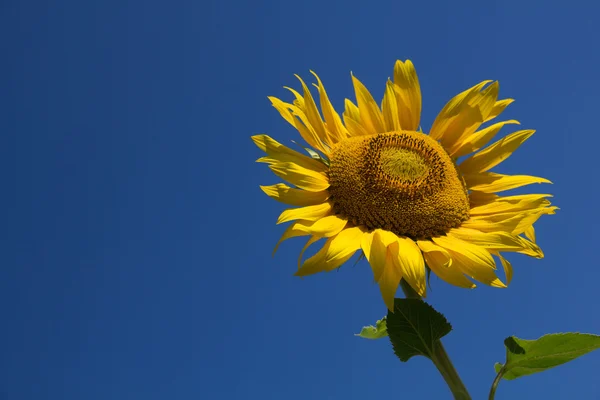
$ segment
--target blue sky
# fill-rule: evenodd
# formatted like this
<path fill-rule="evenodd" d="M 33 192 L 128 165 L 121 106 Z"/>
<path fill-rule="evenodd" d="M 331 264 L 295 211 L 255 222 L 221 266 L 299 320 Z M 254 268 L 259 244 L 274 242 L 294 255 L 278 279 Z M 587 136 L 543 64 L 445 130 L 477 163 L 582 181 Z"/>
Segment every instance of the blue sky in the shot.
<path fill-rule="evenodd" d="M 4 184 L 0 292 L 0 399 L 281 399 L 448 398 L 448 390 L 430 362 L 422 357 L 401 364 L 393 355 L 388 340 L 368 341 L 352 336 L 386 312 L 367 263 L 301 279 L 293 276 L 297 254 L 304 241 L 286 242 L 274 259 L 270 252 L 284 228 L 274 223 L 283 206 L 266 197 L 257 186 L 278 182 L 265 166 L 253 162 L 261 154 L 248 137 L 264 132 L 287 144 L 300 138 L 269 104 L 268 95 L 290 98 L 282 86 L 297 85 L 294 72 L 310 79 L 309 68 L 318 72 L 338 110 L 346 97 L 353 98 L 350 70 L 380 98 L 396 59 L 412 59 L 417 68 L 423 93 L 422 125 L 426 131 L 448 98 L 484 79 L 499 79 L 501 97 L 516 98 L 505 114 L 538 131 L 498 171 L 547 176 L 555 185 L 531 187 L 535 192 L 552 192 L 560 213 L 540 220 L 536 231 L 547 258 L 510 257 L 516 272 L 512 284 L 506 291 L 482 286 L 469 292 L 433 279 L 428 301 L 449 318 L 455 330 L 445 338 L 446 348 L 474 398 L 484 398 L 494 377 L 493 363 L 504 359 L 503 339 L 511 334 L 530 339 L 549 332 L 570 331 L 600 333 L 597 292 L 600 272 L 595 254 L 599 212 L 597 206 L 599 74 L 597 6 L 588 1 L 417 2 L 267 1 L 240 2 L 155 1 L 51 2 L 6 0 L 0 4 L 1 73 L 0 172 Z M 600 399 L 597 375 L 600 353 L 593 353 L 566 365 L 532 377 L 501 384 L 496 398 Z"/>

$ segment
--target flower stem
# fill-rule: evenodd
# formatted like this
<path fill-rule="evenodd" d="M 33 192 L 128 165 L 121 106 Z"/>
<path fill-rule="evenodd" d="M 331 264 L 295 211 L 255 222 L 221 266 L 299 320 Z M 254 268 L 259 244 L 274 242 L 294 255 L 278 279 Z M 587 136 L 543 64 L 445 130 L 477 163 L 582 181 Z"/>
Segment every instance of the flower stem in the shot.
<path fill-rule="evenodd" d="M 489 395 L 488 399 L 490 400 L 494 400 L 497 387 L 504 374 L 506 370 L 505 366 L 503 366 L 498 373 L 495 379 L 492 384 Z"/>
<path fill-rule="evenodd" d="M 432 361 L 444 379 L 451 391 L 455 399 L 460 400 L 472 400 L 466 388 L 460 378 L 444 348 L 440 340 L 437 340 L 434 345 Z M 415 298 L 420 299 L 420 297 L 405 280 L 402 280 L 400 284 L 405 294 L 406 298 Z"/>

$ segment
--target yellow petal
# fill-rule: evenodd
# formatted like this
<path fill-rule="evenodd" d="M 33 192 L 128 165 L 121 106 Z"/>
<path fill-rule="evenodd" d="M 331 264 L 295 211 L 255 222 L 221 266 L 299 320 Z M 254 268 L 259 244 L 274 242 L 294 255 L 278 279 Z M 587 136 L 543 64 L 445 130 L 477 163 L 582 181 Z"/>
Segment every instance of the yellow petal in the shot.
<path fill-rule="evenodd" d="M 440 112 L 433 123 L 430 133 L 431 137 L 442 142 L 446 148 L 451 148 L 458 137 L 462 134 L 465 129 L 477 128 L 480 124 L 479 120 L 483 121 L 483 117 L 480 112 L 476 104 L 472 106 L 468 104 L 476 97 L 480 96 L 480 90 L 491 81 L 484 81 L 479 84 L 459 94 L 449 101 Z"/>
<path fill-rule="evenodd" d="M 544 254 L 542 250 L 538 245 L 531 241 L 526 239 L 526 238 L 519 236 L 519 237 L 522 242 L 524 246 L 524 250 L 518 251 L 518 253 L 527 255 L 536 258 L 540 259 L 544 258 Z"/>
<path fill-rule="evenodd" d="M 304 111 L 298 108 L 293 106 L 292 111 L 295 118 L 295 126 L 304 140 L 314 148 L 328 154 L 330 146 L 326 145 L 326 141 L 322 140 L 312 125 L 309 121 Z"/>
<path fill-rule="evenodd" d="M 361 239 L 361 246 L 366 258 L 369 262 L 373 271 L 375 281 L 378 281 L 383 271 L 385 262 L 387 249 L 388 245 L 397 240 L 396 235 L 391 232 L 380 229 L 377 229 L 373 231 L 364 233 Z"/>
<path fill-rule="evenodd" d="M 298 102 L 294 105 L 286 103 L 275 97 L 269 97 L 273 105 L 280 113 L 285 120 L 298 130 L 303 139 L 311 146 L 316 149 L 327 152 L 327 148 L 323 144 L 321 140 L 305 114 L 304 110 L 303 103 Z"/>
<path fill-rule="evenodd" d="M 466 117 L 465 124 L 460 123 L 458 117 L 456 122 L 450 128 L 443 143 L 450 148 L 454 148 L 461 145 L 464 140 L 471 136 L 480 126 L 485 120 L 491 111 L 498 96 L 499 86 L 498 81 L 493 83 L 475 95 L 461 113 L 473 114 L 475 124 L 471 124 L 470 118 Z"/>
<path fill-rule="evenodd" d="M 393 312 L 394 308 L 394 300 L 402 275 L 401 269 L 397 262 L 393 260 L 398 258 L 393 253 L 398 251 L 398 242 L 393 242 L 385 253 L 384 267 L 378 282 L 379 286 L 384 302 L 389 310 Z"/>
<path fill-rule="evenodd" d="M 269 96 L 268 98 L 271 102 L 273 106 L 280 114 L 286 121 L 294 127 L 296 127 L 295 119 L 289 108 L 291 105 L 273 96 Z"/>
<path fill-rule="evenodd" d="M 364 232 L 362 237 L 361 240 L 361 247 L 365 256 L 365 257 L 370 263 L 371 252 L 372 246 L 373 236 L 375 232 L 371 231 L 372 232 Z"/>
<path fill-rule="evenodd" d="M 394 91 L 396 95 L 396 101 L 398 108 L 398 113 L 402 129 L 407 130 L 416 131 L 419 126 L 421 110 L 421 94 L 419 80 L 414 66 L 410 60 L 403 62 L 399 60 L 395 63 L 394 72 Z"/>
<path fill-rule="evenodd" d="M 383 121 L 383 117 L 377 104 L 370 93 L 366 88 L 356 77 L 352 76 L 354 87 L 362 124 L 366 131 L 372 134 L 385 132 L 385 127 Z"/>
<path fill-rule="evenodd" d="M 524 194 L 520 195 L 500 196 L 496 194 L 492 194 L 479 192 L 471 192 L 474 193 L 479 193 L 483 196 L 487 196 L 487 200 L 479 203 L 478 205 L 482 205 L 491 203 L 495 202 L 516 204 L 523 201 L 534 201 L 543 198 L 554 197 L 550 194 Z"/>
<path fill-rule="evenodd" d="M 423 255 L 427 255 L 429 253 L 440 253 L 435 256 L 439 257 L 440 265 L 446 267 L 452 263 L 452 259 L 449 253 L 443 248 L 435 244 L 429 240 L 417 240 L 417 244 L 419 248 L 423 253 Z"/>
<path fill-rule="evenodd" d="M 477 215 L 472 216 L 467 222 L 471 220 L 480 221 L 486 221 L 495 222 L 504 221 L 510 219 L 514 217 L 523 217 L 534 214 L 554 214 L 558 207 L 552 206 L 548 206 L 546 207 L 534 208 L 515 211 L 500 212 L 496 213 Z M 525 228 L 519 234 L 523 232 Z"/>
<path fill-rule="evenodd" d="M 363 234 L 361 241 L 361 247 L 372 269 L 374 276 L 374 280 L 378 282 L 384 270 L 387 253 L 387 243 L 386 245 L 379 230 Z"/>
<path fill-rule="evenodd" d="M 333 141 L 326 129 L 324 125 L 316 105 L 308 87 L 299 75 L 295 75 L 300 82 L 302 86 L 304 93 L 304 111 L 307 118 L 309 122 L 315 131 L 318 137 L 322 142 L 326 143 L 331 146 L 333 143 Z"/>
<path fill-rule="evenodd" d="M 486 204 L 494 200 L 499 197 L 499 196 L 493 193 L 489 193 L 477 191 L 472 190 L 469 194 L 469 200 L 471 207 L 474 207 L 480 205 Z"/>
<path fill-rule="evenodd" d="M 317 87 L 319 91 L 320 101 L 321 108 L 326 122 L 327 128 L 331 133 L 331 136 L 338 142 L 348 137 L 349 133 L 343 124 L 340 117 L 333 107 L 330 101 L 323 85 L 317 74 L 311 71 L 317 80 L 318 83 Z"/>
<path fill-rule="evenodd" d="M 290 183 L 300 188 L 308 191 L 317 192 L 324 191 L 330 186 L 326 176 L 319 172 L 299 166 L 300 165 L 290 162 L 286 162 L 282 163 L 278 163 L 274 164 L 269 167 L 275 174 Z"/>
<path fill-rule="evenodd" d="M 302 206 L 315 205 L 323 203 L 329 198 L 329 193 L 326 191 L 321 191 L 315 192 L 292 188 L 282 183 L 268 186 L 260 186 L 261 189 L 269 196 L 279 201 L 289 205 L 298 206 Z"/>
<path fill-rule="evenodd" d="M 420 296 L 425 297 L 426 291 L 425 266 L 423 257 L 419 248 L 415 242 L 408 238 L 398 237 L 395 243 L 390 244 L 390 249 L 392 252 L 393 259 L 402 272 L 402 276 L 409 284 Z"/>
<path fill-rule="evenodd" d="M 480 173 L 466 174 L 463 176 L 468 188 L 471 190 L 487 193 L 499 192 L 509 190 L 536 183 L 553 183 L 545 178 L 525 175 L 506 175 L 489 172 Z"/>
<path fill-rule="evenodd" d="M 498 222 L 508 220 L 514 217 L 519 217 L 523 218 L 528 215 L 536 213 L 542 210 L 532 209 L 534 210 L 524 210 L 512 212 L 503 212 L 488 214 L 474 215 L 469 218 L 469 220 L 465 221 L 462 226 L 466 223 L 472 221 L 477 221 Z"/>
<path fill-rule="evenodd" d="M 482 232 L 477 230 L 461 227 L 459 228 L 455 228 L 450 230 L 447 235 L 457 238 L 464 241 L 481 247 L 491 251 L 510 251 L 514 252 L 523 250 L 528 247 L 523 242 L 521 237 L 504 232 Z"/>
<path fill-rule="evenodd" d="M 306 250 L 313 244 L 321 239 L 322 239 L 322 237 L 316 236 L 311 236 L 304 246 L 303 247 L 299 254 L 298 261 L 298 269 L 300 269 L 301 268 L 303 256 Z"/>
<path fill-rule="evenodd" d="M 295 275 L 302 276 L 324 271 L 330 271 L 340 266 L 348 260 L 360 247 L 363 230 L 358 227 L 354 227 L 345 229 L 335 236 L 329 238 L 321 250 L 319 250 L 316 254 L 305 261 Z"/>
<path fill-rule="evenodd" d="M 495 118 L 502 113 L 507 106 L 514 102 L 514 99 L 504 99 L 498 101 L 494 104 L 493 108 L 487 117 L 485 122 L 489 121 Z"/>
<path fill-rule="evenodd" d="M 272 255 L 274 256 L 282 242 L 288 239 L 295 237 L 305 236 L 310 235 L 306 227 L 312 222 L 308 221 L 297 221 L 287 227 L 283 234 L 277 243 L 273 251 Z"/>
<path fill-rule="evenodd" d="M 369 133 L 362 125 L 360 116 L 360 112 L 357 106 L 348 99 L 345 99 L 345 110 L 343 116 L 344 122 L 348 130 L 350 136 L 357 136 L 368 135 Z"/>
<path fill-rule="evenodd" d="M 484 122 L 486 120 L 494 108 L 497 103 L 497 99 L 499 91 L 499 82 L 495 81 L 487 87 L 480 92 L 480 97 L 476 95 L 476 101 L 480 102 L 479 107 L 484 118 Z"/>
<path fill-rule="evenodd" d="M 350 100 L 349 99 L 345 99 L 345 110 L 343 114 L 344 118 L 347 117 L 351 118 L 354 120 L 359 123 L 361 122 L 360 111 L 358 107 Z"/>
<path fill-rule="evenodd" d="M 386 89 L 382 103 L 382 110 L 385 127 L 385 131 L 397 131 L 402 129 L 398 113 L 398 106 L 396 100 L 396 95 L 394 89 L 394 85 L 389 79 L 386 85 Z"/>
<path fill-rule="evenodd" d="M 508 285 L 511 283 L 513 275 L 513 270 L 512 266 L 509 261 L 504 258 L 500 253 L 496 253 L 496 254 L 500 260 L 504 270 L 506 278 L 506 284 Z"/>
<path fill-rule="evenodd" d="M 266 157 L 262 157 L 257 161 L 271 164 L 285 162 L 292 162 L 306 168 L 321 172 L 326 172 L 328 167 L 321 162 L 291 149 L 281 144 L 267 135 L 262 134 L 260 135 L 256 135 L 251 137 L 255 144 L 268 155 Z"/>
<path fill-rule="evenodd" d="M 336 235 L 345 228 L 348 221 L 335 215 L 329 215 L 318 220 L 309 226 L 307 228 L 310 234 L 317 236 L 326 237 L 330 237 Z"/>
<path fill-rule="evenodd" d="M 331 214 L 332 210 L 331 204 L 329 202 L 318 205 L 309 206 L 298 208 L 289 209 L 282 212 L 278 219 L 277 224 L 278 224 L 294 220 L 298 220 L 315 221 Z"/>
<path fill-rule="evenodd" d="M 344 117 L 344 120 L 347 127 L 350 135 L 353 136 L 358 136 L 369 135 L 369 134 L 361 124 L 353 119 L 349 117 Z"/>
<path fill-rule="evenodd" d="M 506 287 L 498 278 L 494 273 L 495 263 L 489 251 L 483 248 L 450 236 L 433 237 L 433 242 L 446 249 L 452 258 L 454 266 L 470 277 L 476 280 L 494 287 Z"/>
<path fill-rule="evenodd" d="M 521 124 L 515 120 L 509 120 L 497 123 L 476 132 L 469 136 L 453 147 L 453 148 L 450 152 L 450 156 L 458 158 L 478 150 L 487 144 L 501 129 L 505 124 Z"/>
<path fill-rule="evenodd" d="M 304 99 L 302 95 L 291 87 L 284 86 L 284 88 L 290 91 L 295 97 L 295 99 L 293 103 L 295 106 L 301 110 L 305 109 Z"/>
<path fill-rule="evenodd" d="M 526 140 L 536 131 L 532 130 L 521 130 L 513 133 L 496 142 L 483 150 L 480 151 L 471 156 L 461 163 L 460 170 L 465 174 L 469 174 L 487 171 L 500 163 L 506 159 Z"/>
<path fill-rule="evenodd" d="M 452 259 L 450 255 L 446 250 L 430 241 L 420 241 L 422 240 L 416 242 L 423 252 L 423 256 L 430 269 L 439 277 L 443 280 L 458 287 L 467 288 L 476 288 L 475 284 L 465 277 L 463 273 L 452 264 Z"/>
<path fill-rule="evenodd" d="M 527 211 L 520 213 L 498 214 L 494 215 L 474 217 L 462 223 L 462 227 L 475 229 L 485 232 L 490 232 L 501 231 L 508 232 L 514 235 L 519 235 L 525 231 L 528 227 L 537 221 L 543 214 L 553 214 L 557 207 L 549 207 L 539 210 Z"/>
<path fill-rule="evenodd" d="M 535 230 L 533 225 L 531 225 L 531 226 L 525 229 L 524 234 L 526 237 L 534 243 L 536 242 Z"/>
<path fill-rule="evenodd" d="M 499 197 L 488 203 L 477 206 L 471 207 L 469 214 L 473 216 L 511 212 L 517 212 L 541 208 L 548 206 L 551 203 L 545 198 L 553 196 L 548 194 L 531 194 L 525 195 Z"/>
<path fill-rule="evenodd" d="M 333 215 L 321 218 L 315 221 L 302 220 L 296 221 L 290 224 L 276 245 L 272 255 L 274 255 L 278 249 L 279 246 L 283 241 L 293 237 L 304 236 L 310 235 L 317 239 L 324 237 L 330 237 L 338 234 L 346 225 L 347 221 Z"/>

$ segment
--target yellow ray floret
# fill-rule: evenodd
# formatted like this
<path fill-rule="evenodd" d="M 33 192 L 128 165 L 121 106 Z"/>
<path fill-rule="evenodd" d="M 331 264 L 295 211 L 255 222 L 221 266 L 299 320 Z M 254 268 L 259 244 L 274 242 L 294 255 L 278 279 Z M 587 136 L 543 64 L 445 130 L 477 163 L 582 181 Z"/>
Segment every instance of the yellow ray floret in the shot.
<path fill-rule="evenodd" d="M 338 234 L 328 239 L 323 247 L 316 254 L 305 261 L 300 269 L 296 273 L 297 276 L 303 276 L 324 271 L 330 271 L 340 266 L 350 258 L 359 249 L 363 230 L 358 227 L 352 227 L 342 231 Z"/>
<path fill-rule="evenodd" d="M 399 117 L 400 125 L 398 129 L 402 129 L 411 131 L 415 131 L 419 128 L 421 109 L 421 94 L 419 82 L 414 66 L 410 60 L 403 62 L 399 60 L 395 63 L 394 72 L 394 80 L 393 85 L 389 85 L 395 95 L 397 108 Z"/>
<path fill-rule="evenodd" d="M 305 206 L 322 204 L 329 198 L 329 194 L 326 190 L 314 192 L 300 189 L 296 189 L 282 183 L 268 186 L 261 186 L 261 189 L 269 196 L 277 200 L 286 204 L 300 207 Z"/>

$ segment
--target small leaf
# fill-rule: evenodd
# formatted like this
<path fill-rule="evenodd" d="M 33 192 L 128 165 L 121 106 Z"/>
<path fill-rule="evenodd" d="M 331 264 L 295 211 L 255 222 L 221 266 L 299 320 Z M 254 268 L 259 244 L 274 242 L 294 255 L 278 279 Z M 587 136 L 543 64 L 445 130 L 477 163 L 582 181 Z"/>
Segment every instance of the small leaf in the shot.
<path fill-rule="evenodd" d="M 368 339 L 377 339 L 382 338 L 388 336 L 386 319 L 385 315 L 382 319 L 377 321 L 375 326 L 364 326 L 360 333 L 354 335 L 356 336 Z"/>
<path fill-rule="evenodd" d="M 357 259 L 354 265 L 355 267 L 362 259 L 366 258 L 364 252 L 361 251 L 358 258 Z M 384 318 L 385 320 L 385 317 Z"/>
<path fill-rule="evenodd" d="M 449 333 L 452 329 L 451 325 L 442 314 L 438 312 L 428 304 L 419 299 L 401 299 L 395 298 L 394 313 L 388 311 L 387 322 L 388 334 L 395 353 L 402 362 L 408 361 L 412 356 L 422 355 L 431 359 L 432 358 L 439 339 Z"/>
<path fill-rule="evenodd" d="M 507 350 L 507 360 L 504 366 L 505 371 L 502 378 L 509 380 L 539 372 L 558 366 L 599 348 L 600 348 L 600 336 L 591 334 L 571 333 L 558 333 L 545 335 L 536 340 L 526 340 L 517 338 L 513 336 L 506 339 L 505 343 Z M 496 372 L 499 372 L 503 365 L 498 362 L 495 366 Z"/>

